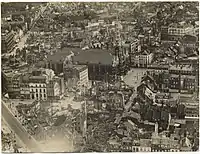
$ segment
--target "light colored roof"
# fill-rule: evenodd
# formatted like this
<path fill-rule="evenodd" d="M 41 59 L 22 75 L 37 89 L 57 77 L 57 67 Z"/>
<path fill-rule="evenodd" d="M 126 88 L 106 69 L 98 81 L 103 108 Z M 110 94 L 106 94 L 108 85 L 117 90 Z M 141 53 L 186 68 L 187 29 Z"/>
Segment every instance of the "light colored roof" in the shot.
<path fill-rule="evenodd" d="M 193 69 L 191 65 L 186 65 L 182 66 L 178 65 L 177 66 L 175 65 L 171 65 L 169 69 L 172 70 L 181 70 L 188 71 L 192 71 Z"/>
<path fill-rule="evenodd" d="M 117 141 L 118 140 L 112 139 L 108 141 L 110 143 L 108 144 L 115 145 L 120 145 L 119 141 L 118 143 Z"/>
<path fill-rule="evenodd" d="M 151 145 L 151 139 L 140 139 L 140 146 L 146 147 L 150 147 Z"/>

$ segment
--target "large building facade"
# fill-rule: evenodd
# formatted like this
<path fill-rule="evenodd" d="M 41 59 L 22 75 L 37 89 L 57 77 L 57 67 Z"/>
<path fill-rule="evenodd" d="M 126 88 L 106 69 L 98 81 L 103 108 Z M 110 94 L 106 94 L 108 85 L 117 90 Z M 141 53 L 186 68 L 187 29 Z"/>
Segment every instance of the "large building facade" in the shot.
<path fill-rule="evenodd" d="M 161 40 L 164 41 L 175 41 L 180 40 L 183 36 L 187 34 L 192 35 L 196 34 L 195 33 L 195 32 L 192 26 L 184 26 L 170 25 L 172 26 L 167 26 L 169 27 L 165 26 L 161 27 Z"/>
<path fill-rule="evenodd" d="M 66 83 L 69 87 L 73 86 L 84 87 L 88 87 L 89 85 L 88 67 L 87 65 L 73 65 L 69 66 L 68 64 L 68 67 L 65 67 L 64 72 L 64 78 L 66 82 Z"/>
<path fill-rule="evenodd" d="M 60 99 L 64 94 L 65 87 L 64 84 L 63 78 L 57 77 L 55 75 L 53 71 L 51 70 L 46 69 L 43 69 L 39 70 L 34 70 L 30 72 L 26 73 L 13 74 L 13 72 L 9 73 L 11 74 L 6 74 L 6 77 L 8 81 L 8 93 L 9 97 L 14 99 L 17 98 L 26 99 L 41 100 L 56 99 Z"/>
<path fill-rule="evenodd" d="M 108 51 L 97 49 L 90 49 L 92 50 L 87 50 L 84 52 L 82 52 L 77 55 L 73 58 L 73 63 L 76 65 L 87 65 L 88 67 L 88 74 L 89 80 L 103 81 L 110 82 L 113 80 L 114 76 L 114 70 L 117 64 L 115 63 L 116 61 L 113 55 Z"/>

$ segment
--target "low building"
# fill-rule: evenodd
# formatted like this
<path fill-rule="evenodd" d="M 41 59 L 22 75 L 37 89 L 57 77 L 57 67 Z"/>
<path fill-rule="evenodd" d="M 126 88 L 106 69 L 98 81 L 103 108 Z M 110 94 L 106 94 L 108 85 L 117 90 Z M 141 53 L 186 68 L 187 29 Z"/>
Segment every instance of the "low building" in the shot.
<path fill-rule="evenodd" d="M 63 47 L 67 48 L 65 47 L 74 48 L 81 48 L 83 43 L 82 44 L 83 39 L 81 38 L 77 38 L 79 39 L 74 39 L 70 41 L 69 40 L 61 43 L 61 47 L 63 48 Z"/>

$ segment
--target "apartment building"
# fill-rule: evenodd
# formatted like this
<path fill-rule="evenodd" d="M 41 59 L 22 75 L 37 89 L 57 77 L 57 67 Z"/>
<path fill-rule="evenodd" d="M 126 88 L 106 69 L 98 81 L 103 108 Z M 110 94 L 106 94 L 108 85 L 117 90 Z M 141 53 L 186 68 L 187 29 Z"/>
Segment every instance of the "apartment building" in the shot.
<path fill-rule="evenodd" d="M 79 79 L 78 84 L 80 86 L 87 86 L 89 82 L 88 73 L 88 67 L 85 65 L 76 65 L 75 68 L 77 72 L 78 78 Z"/>
<path fill-rule="evenodd" d="M 183 36 L 187 34 L 191 35 L 195 35 L 195 30 L 193 26 L 189 25 L 180 25 L 175 24 L 168 26 L 169 27 L 165 26 L 161 27 L 161 40 L 164 41 L 175 41 L 180 40 Z"/>
<path fill-rule="evenodd" d="M 6 74 L 6 76 L 8 83 L 8 93 L 9 97 L 14 99 L 18 98 L 25 99 L 42 100 L 53 99 L 60 99 L 64 94 L 64 79 L 59 77 L 56 77 L 53 71 L 54 70 L 44 69 L 40 69 L 38 70 L 32 70 L 25 72 L 16 73 L 12 72 Z"/>
<path fill-rule="evenodd" d="M 144 50 L 143 52 L 136 54 L 133 60 L 134 61 L 134 65 L 137 67 L 147 67 L 150 63 L 151 65 L 151 63 L 153 59 L 153 55 L 155 55 L 148 50 Z"/>

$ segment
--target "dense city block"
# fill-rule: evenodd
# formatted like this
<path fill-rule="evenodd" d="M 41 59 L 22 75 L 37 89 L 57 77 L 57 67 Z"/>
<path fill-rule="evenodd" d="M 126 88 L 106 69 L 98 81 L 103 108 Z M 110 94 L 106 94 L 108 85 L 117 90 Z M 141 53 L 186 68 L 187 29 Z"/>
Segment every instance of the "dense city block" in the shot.
<path fill-rule="evenodd" d="M 2 123 L 1 133 L 2 137 L 2 152 L 8 152 L 143 152 L 186 152 L 199 150 L 199 2 L 193 2 L 89 2 L 9 2 L 1 4 L 1 77 L 2 85 L 1 89 Z"/>

